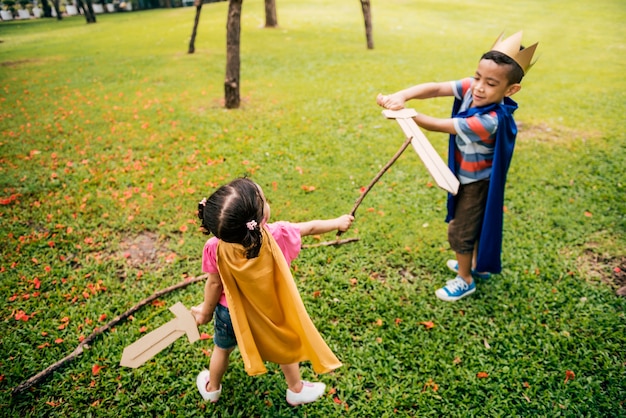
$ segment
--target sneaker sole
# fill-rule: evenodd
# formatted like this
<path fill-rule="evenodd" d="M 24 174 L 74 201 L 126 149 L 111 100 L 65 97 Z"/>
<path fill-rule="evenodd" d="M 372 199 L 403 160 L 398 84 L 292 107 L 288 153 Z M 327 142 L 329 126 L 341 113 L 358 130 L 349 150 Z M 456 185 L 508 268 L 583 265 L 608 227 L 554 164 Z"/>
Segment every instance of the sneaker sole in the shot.
<path fill-rule="evenodd" d="M 476 288 L 469 290 L 462 295 L 460 296 L 449 296 L 443 289 L 439 289 L 435 292 L 437 297 L 442 300 L 444 301 L 453 302 L 463 298 L 474 293 L 476 289 Z"/>

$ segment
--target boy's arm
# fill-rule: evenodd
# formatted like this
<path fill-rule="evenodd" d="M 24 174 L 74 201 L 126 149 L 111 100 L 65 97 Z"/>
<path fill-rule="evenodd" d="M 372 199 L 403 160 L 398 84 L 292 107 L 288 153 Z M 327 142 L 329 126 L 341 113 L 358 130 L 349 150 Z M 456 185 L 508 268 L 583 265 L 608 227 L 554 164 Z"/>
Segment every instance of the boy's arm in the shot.
<path fill-rule="evenodd" d="M 344 232 L 350 227 L 355 217 L 347 214 L 334 219 L 322 220 L 315 220 L 293 224 L 300 229 L 301 236 L 304 236 L 320 234 L 336 230 Z"/>
<path fill-rule="evenodd" d="M 455 126 L 452 118 L 437 118 L 422 114 L 418 113 L 413 119 L 419 126 L 425 129 L 431 131 L 440 132 L 457 135 Z"/>
<path fill-rule="evenodd" d="M 439 82 L 437 83 L 431 82 L 417 85 L 390 95 L 385 95 L 379 94 L 377 97 L 377 104 L 387 109 L 398 110 L 404 108 L 405 102 L 414 99 L 423 99 L 446 96 L 454 96 L 453 84 L 450 82 Z M 427 130 L 452 134 L 457 134 L 452 118 L 437 118 L 422 114 L 418 114 L 413 119 L 419 126 Z"/>
<path fill-rule="evenodd" d="M 223 286 L 219 274 L 215 273 L 209 273 L 205 283 L 204 302 L 197 306 L 192 307 L 191 311 L 196 320 L 197 325 L 205 324 L 211 321 L 216 307 L 223 291 Z"/>
<path fill-rule="evenodd" d="M 379 94 L 377 97 L 377 104 L 387 109 L 398 110 L 404 108 L 405 102 L 414 99 L 424 99 L 436 97 L 453 96 L 454 94 L 452 83 L 448 82 L 430 82 L 416 85 L 389 95 L 385 95 Z"/>

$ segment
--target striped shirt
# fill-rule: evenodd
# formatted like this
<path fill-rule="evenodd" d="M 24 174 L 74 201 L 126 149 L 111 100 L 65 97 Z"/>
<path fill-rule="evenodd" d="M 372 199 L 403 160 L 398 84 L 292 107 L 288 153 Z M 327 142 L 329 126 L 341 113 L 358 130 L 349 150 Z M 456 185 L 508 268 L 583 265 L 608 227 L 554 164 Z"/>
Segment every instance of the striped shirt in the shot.
<path fill-rule="evenodd" d="M 461 118 L 453 117 L 454 126 L 457 133 L 456 138 L 455 161 L 457 175 L 462 185 L 490 178 L 492 166 L 498 120 L 497 113 L 493 111 L 482 114 L 476 114 L 467 118 Z M 467 110 L 472 105 L 472 93 L 471 88 L 474 78 L 468 78 L 451 82 L 456 99 L 463 100 L 459 112 Z"/>

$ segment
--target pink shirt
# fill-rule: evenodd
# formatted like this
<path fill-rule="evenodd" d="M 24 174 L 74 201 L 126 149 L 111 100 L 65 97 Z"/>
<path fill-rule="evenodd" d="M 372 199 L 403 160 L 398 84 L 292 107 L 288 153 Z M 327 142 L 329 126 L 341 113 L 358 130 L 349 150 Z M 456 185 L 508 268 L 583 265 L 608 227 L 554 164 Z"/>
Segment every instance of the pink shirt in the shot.
<path fill-rule="evenodd" d="M 299 228 L 293 224 L 283 221 L 277 222 L 265 225 L 276 241 L 284 256 L 289 265 L 298 256 L 301 249 L 301 237 Z M 216 252 L 219 240 L 215 237 L 211 237 L 205 244 L 202 257 L 202 272 L 212 274 L 219 273 L 217 266 Z M 228 307 L 224 292 L 223 292 L 218 303 L 226 307 Z"/>

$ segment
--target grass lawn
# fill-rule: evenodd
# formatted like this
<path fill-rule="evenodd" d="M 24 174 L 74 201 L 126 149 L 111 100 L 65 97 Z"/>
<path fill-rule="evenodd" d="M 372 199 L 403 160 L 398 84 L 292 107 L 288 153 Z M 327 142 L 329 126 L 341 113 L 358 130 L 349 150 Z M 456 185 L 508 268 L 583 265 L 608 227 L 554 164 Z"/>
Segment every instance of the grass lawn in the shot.
<path fill-rule="evenodd" d="M 278 29 L 264 29 L 263 1 L 243 2 L 241 47 L 241 109 L 224 110 L 226 2 L 204 5 L 194 55 L 186 54 L 194 7 L 99 15 L 97 24 L 87 25 L 83 18 L 0 22 L 0 416 L 110 416 L 323 417 L 626 416 L 626 298 L 616 294 L 626 283 L 626 136 L 624 132 L 626 8 L 619 0 L 412 1 L 390 0 L 372 3 L 375 49 L 367 51 L 360 6 L 358 1 L 278 0 Z M 304 379 L 325 381 L 328 394 L 314 404 L 292 409 L 284 400 L 286 385 L 278 368 L 268 363 L 268 375 L 248 377 L 238 353 L 233 353 L 219 404 L 204 404 L 195 389 L 195 376 L 209 364 L 210 338 L 191 344 L 183 337 L 137 370 L 119 366 L 122 349 L 174 317 L 167 308 L 180 301 L 189 307 L 202 301 L 202 283 L 165 295 L 96 339 L 85 352 L 33 387 L 13 397 L 11 389 L 73 351 L 81 339 L 154 292 L 200 274 L 201 249 L 206 237 L 197 230 L 196 203 L 219 185 L 245 173 L 262 185 L 271 203 L 273 220 L 303 221 L 348 213 L 360 192 L 405 140 L 396 123 L 383 118 L 374 100 L 377 92 L 390 93 L 423 81 L 445 81 L 473 75 L 478 59 L 504 29 L 507 35 L 523 28 L 526 43 L 539 42 L 539 60 L 516 95 L 519 135 L 507 187 L 502 274 L 480 283 L 474 295 L 455 303 L 439 302 L 433 291 L 452 278 L 444 263 L 453 256 L 446 239 L 445 192 L 434 186 L 418 157 L 409 148 L 365 199 L 352 229 L 343 237 L 359 237 L 358 242 L 341 246 L 304 249 L 293 265 L 295 279 L 313 321 L 344 365 L 331 374 L 316 376 L 307 362 L 302 365 Z M 409 102 L 417 111 L 445 118 L 450 113 L 451 99 Z M 430 142 L 445 156 L 447 137 L 429 133 Z M 211 324 L 199 330 L 212 335 Z"/>

